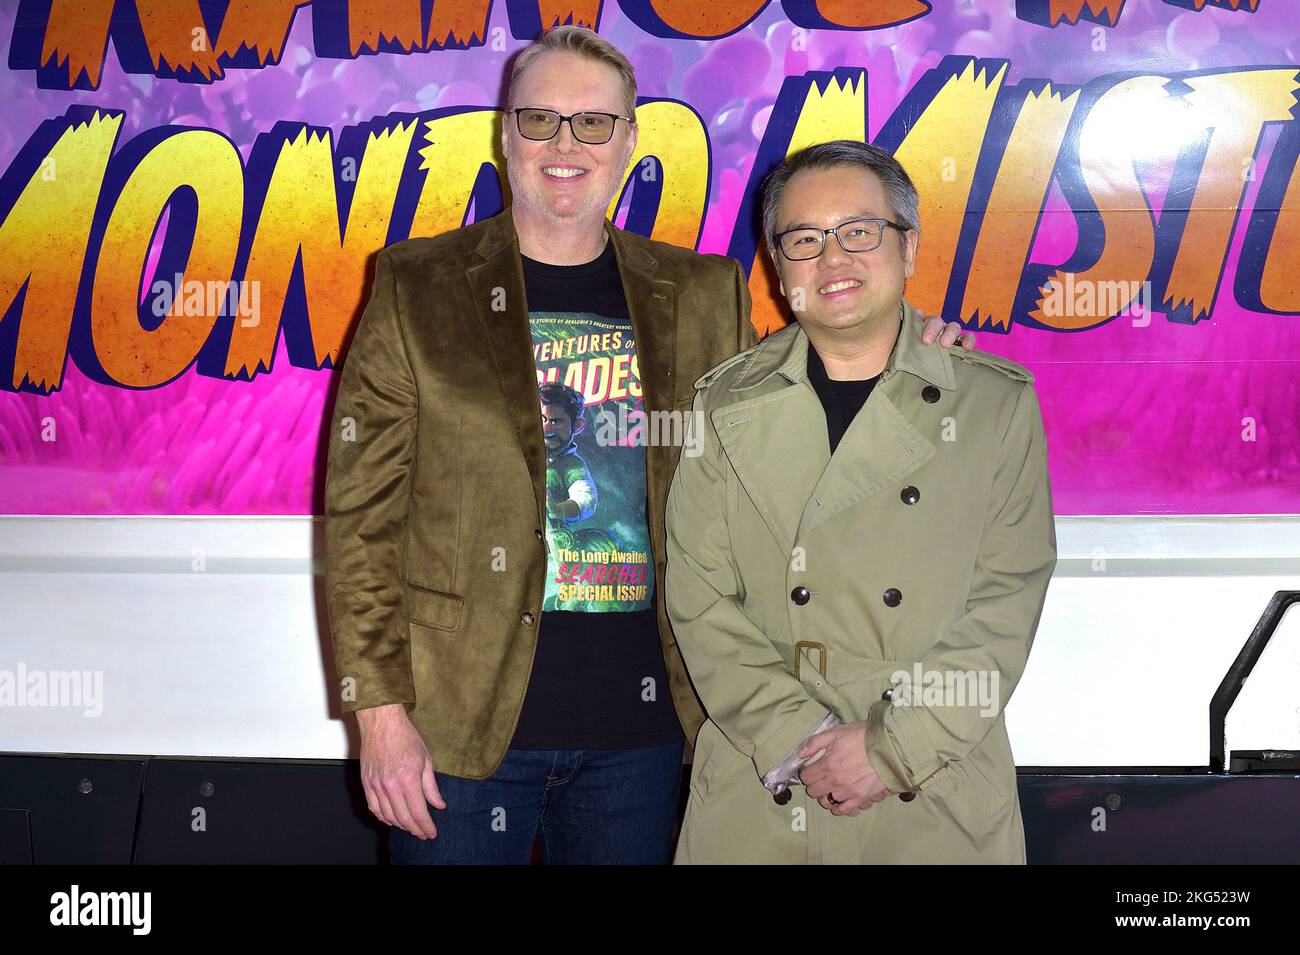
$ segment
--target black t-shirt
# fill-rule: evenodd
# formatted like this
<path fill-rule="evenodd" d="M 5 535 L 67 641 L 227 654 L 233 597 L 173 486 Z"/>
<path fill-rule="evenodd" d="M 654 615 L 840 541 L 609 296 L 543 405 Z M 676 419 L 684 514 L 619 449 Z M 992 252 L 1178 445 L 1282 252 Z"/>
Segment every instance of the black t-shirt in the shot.
<path fill-rule="evenodd" d="M 823 363 L 813 345 L 809 341 L 807 367 L 809 380 L 822 403 L 826 415 L 828 438 L 832 455 L 855 416 L 865 403 L 874 387 L 879 380 L 880 374 L 868 379 L 856 380 L 830 380 Z"/>
<path fill-rule="evenodd" d="M 657 625 L 654 565 L 646 519 L 646 448 L 629 429 L 642 405 L 633 331 L 612 245 L 607 244 L 600 256 L 584 265 L 556 266 L 522 258 L 548 457 L 547 586 L 532 673 L 512 747 L 523 749 L 623 748 L 671 744 L 683 738 L 672 700 Z"/>

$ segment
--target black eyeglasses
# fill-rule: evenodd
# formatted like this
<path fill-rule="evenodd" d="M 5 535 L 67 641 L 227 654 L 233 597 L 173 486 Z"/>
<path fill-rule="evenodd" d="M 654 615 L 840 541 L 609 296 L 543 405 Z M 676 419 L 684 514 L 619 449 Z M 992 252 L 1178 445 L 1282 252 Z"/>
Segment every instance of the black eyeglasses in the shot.
<path fill-rule="evenodd" d="M 778 233 L 773 237 L 777 246 L 786 258 L 793 261 L 813 259 L 821 255 L 828 235 L 834 234 L 844 252 L 856 253 L 873 251 L 881 245 L 886 226 L 904 233 L 908 231 L 907 227 L 883 218 L 859 218 L 849 220 L 833 228 L 824 230 L 812 227 L 801 227 Z"/>
<path fill-rule="evenodd" d="M 636 122 L 634 118 L 610 113 L 587 111 L 565 116 L 554 110 L 535 108 L 516 108 L 506 111 L 515 114 L 518 131 L 525 138 L 537 141 L 547 141 L 557 134 L 563 122 L 568 122 L 574 138 L 586 144 L 598 145 L 609 142 L 615 130 L 617 120 L 622 119 L 630 123 Z"/>

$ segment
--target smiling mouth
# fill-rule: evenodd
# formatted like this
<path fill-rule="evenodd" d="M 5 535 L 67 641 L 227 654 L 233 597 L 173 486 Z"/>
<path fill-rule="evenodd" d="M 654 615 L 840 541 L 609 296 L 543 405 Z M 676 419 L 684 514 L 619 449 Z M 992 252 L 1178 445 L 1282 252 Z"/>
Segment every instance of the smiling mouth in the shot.
<path fill-rule="evenodd" d="M 570 167 L 561 167 L 549 166 L 547 167 L 542 167 L 543 174 L 551 178 L 566 179 L 572 179 L 580 177 L 586 174 L 586 170 Z"/>
<path fill-rule="evenodd" d="M 818 289 L 819 294 L 825 295 L 854 288 L 861 287 L 863 282 L 853 279 L 846 279 L 829 284 Z"/>

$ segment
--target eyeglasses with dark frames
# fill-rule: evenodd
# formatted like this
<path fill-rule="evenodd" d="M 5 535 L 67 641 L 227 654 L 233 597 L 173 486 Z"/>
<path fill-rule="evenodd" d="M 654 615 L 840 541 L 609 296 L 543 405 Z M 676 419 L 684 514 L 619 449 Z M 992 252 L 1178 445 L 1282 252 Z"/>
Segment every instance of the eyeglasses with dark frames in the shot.
<path fill-rule="evenodd" d="M 568 122 L 574 138 L 580 142 L 592 145 L 606 144 L 612 138 L 618 119 L 634 124 L 635 118 L 617 114 L 594 111 L 585 111 L 565 116 L 555 110 L 525 107 L 507 110 L 515 115 L 518 131 L 524 138 L 536 141 L 546 141 L 556 136 L 562 123 Z"/>
<path fill-rule="evenodd" d="M 908 231 L 907 227 L 883 218 L 854 218 L 829 229 L 820 229 L 813 227 L 801 227 L 784 231 L 775 235 L 773 240 L 784 256 L 791 261 L 814 259 L 821 255 L 828 235 L 834 234 L 843 251 L 851 253 L 871 252 L 882 244 L 885 227 L 891 227 L 903 233 Z"/>

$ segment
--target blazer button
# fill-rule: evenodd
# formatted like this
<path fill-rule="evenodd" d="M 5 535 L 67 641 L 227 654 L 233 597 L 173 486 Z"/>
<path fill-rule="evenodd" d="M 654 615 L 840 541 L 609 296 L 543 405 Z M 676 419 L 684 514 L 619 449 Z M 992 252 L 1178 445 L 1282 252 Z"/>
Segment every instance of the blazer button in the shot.
<path fill-rule="evenodd" d="M 535 531 L 535 535 L 538 540 L 544 540 L 544 534 L 542 529 L 538 528 Z"/>
<path fill-rule="evenodd" d="M 919 500 L 920 494 L 919 490 L 914 486 L 907 486 L 901 492 L 900 496 L 902 501 L 907 505 L 914 505 Z"/>
<path fill-rule="evenodd" d="M 530 612 L 524 612 L 520 618 L 522 623 L 527 626 L 531 626 L 535 620 L 535 616 Z"/>
<path fill-rule="evenodd" d="M 935 403 L 939 401 L 941 394 L 939 388 L 933 385 L 926 385 L 922 391 L 922 399 L 928 403 Z"/>
<path fill-rule="evenodd" d="M 791 593 L 791 598 L 795 604 L 802 606 L 806 604 L 810 601 L 811 593 L 806 587 L 800 586 L 793 589 Z"/>
<path fill-rule="evenodd" d="M 773 801 L 778 805 L 784 806 L 789 803 L 792 797 L 791 791 L 787 788 L 779 793 L 773 795 Z"/>
<path fill-rule="evenodd" d="M 895 588 L 888 588 L 883 595 L 883 600 L 886 605 L 890 607 L 897 607 L 901 603 L 902 597 L 901 591 Z"/>

